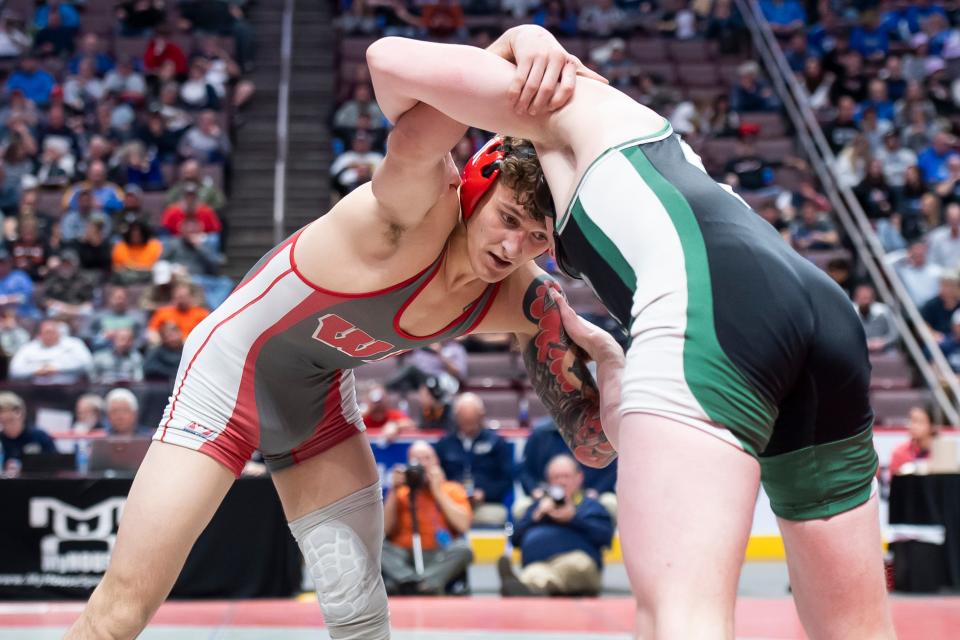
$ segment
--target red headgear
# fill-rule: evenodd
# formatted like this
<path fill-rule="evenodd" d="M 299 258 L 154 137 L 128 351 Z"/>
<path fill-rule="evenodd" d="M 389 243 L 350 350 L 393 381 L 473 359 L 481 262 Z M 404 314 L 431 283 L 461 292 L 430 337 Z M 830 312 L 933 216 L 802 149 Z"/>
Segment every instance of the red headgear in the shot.
<path fill-rule="evenodd" d="M 500 172 L 501 162 L 505 156 L 503 140 L 500 136 L 495 136 L 484 145 L 465 165 L 461 177 L 460 197 L 462 216 L 465 221 L 473 214 L 477 205 L 482 197 L 493 185 Z"/>

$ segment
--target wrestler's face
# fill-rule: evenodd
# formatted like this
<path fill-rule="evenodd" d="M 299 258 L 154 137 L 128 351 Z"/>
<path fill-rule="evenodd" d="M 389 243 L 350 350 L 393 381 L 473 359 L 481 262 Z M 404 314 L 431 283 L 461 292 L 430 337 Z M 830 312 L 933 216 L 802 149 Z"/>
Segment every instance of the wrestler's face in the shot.
<path fill-rule="evenodd" d="M 476 274 L 485 282 L 495 282 L 503 280 L 524 263 L 535 258 L 550 248 L 550 234 L 545 221 L 535 219 L 518 204 L 512 191 L 498 182 L 479 203 L 467 226 L 467 242 L 470 261 Z"/>

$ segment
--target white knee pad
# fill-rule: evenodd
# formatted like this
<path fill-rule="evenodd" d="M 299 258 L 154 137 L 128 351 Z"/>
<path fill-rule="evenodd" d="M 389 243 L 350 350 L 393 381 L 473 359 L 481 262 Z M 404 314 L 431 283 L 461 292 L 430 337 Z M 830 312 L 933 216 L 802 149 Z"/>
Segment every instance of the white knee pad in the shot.
<path fill-rule="evenodd" d="M 288 524 L 298 543 L 316 587 L 318 599 L 331 637 L 335 640 L 387 640 L 390 636 L 387 598 L 381 574 L 381 554 L 384 532 L 381 490 L 378 482 Z"/>

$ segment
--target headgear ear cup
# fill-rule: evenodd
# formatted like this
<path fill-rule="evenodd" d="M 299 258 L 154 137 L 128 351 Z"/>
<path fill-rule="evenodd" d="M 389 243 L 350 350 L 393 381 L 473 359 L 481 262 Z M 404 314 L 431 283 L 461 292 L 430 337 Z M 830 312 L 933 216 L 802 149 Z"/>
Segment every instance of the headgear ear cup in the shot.
<path fill-rule="evenodd" d="M 502 137 L 496 136 L 484 145 L 465 165 L 461 177 L 460 196 L 462 216 L 465 222 L 473 214 L 477 205 L 482 197 L 493 185 L 500 173 L 500 164 L 505 156 L 504 143 Z"/>

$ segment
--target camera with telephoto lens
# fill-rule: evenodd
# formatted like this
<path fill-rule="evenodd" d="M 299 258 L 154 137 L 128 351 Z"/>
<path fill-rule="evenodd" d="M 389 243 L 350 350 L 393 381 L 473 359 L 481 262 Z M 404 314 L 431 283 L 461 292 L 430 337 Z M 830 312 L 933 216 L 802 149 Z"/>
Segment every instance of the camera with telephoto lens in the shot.
<path fill-rule="evenodd" d="M 555 485 L 551 485 L 547 490 L 547 494 L 554 502 L 558 506 L 563 506 L 566 501 L 566 492 L 562 487 Z"/>
<path fill-rule="evenodd" d="M 423 486 L 425 479 L 425 469 L 420 463 L 414 462 L 407 466 L 404 472 L 406 485 L 412 490 L 418 489 Z"/>

